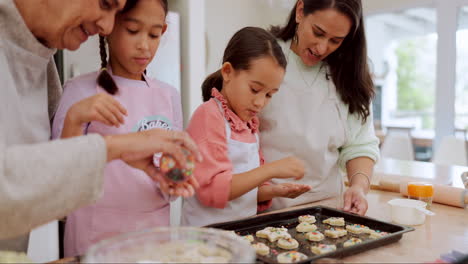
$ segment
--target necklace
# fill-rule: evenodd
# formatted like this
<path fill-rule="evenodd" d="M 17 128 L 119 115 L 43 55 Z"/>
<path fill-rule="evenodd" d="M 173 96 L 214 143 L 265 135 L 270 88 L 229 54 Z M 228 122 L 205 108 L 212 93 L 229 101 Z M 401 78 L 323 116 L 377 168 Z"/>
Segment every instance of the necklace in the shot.
<path fill-rule="evenodd" d="M 297 67 L 300 75 L 302 79 L 309 88 L 312 88 L 313 86 L 316 82 L 318 78 L 322 71 L 322 66 L 324 65 L 320 65 L 320 67 L 314 77 L 312 82 L 310 84 L 307 80 L 304 75 L 304 69 L 303 71 L 304 66 L 300 60 L 300 56 L 294 53 L 294 56 L 295 54 L 297 58 L 294 58 Z M 290 57 L 292 49 L 290 48 L 289 47 L 288 54 L 288 59 L 289 61 Z"/>

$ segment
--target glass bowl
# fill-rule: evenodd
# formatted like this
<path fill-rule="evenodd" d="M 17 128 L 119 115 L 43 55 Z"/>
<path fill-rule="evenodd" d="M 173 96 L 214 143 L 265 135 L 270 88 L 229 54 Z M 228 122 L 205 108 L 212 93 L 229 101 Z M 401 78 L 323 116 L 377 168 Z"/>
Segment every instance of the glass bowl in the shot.
<path fill-rule="evenodd" d="M 90 247 L 83 259 L 83 263 L 254 263 L 256 256 L 255 252 L 249 243 L 231 232 L 212 228 L 186 227 L 160 227 L 121 235 L 101 241 Z"/>

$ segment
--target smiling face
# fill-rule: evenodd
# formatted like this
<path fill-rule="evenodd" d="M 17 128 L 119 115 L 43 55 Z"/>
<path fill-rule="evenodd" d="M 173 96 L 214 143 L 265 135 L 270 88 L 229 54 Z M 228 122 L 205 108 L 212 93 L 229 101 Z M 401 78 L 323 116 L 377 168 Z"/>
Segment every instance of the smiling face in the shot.
<path fill-rule="evenodd" d="M 224 63 L 221 70 L 224 82 L 221 92 L 228 103 L 228 107 L 244 121 L 247 122 L 257 115 L 269 102 L 274 93 L 278 91 L 284 77 L 285 71 L 271 56 L 265 56 L 251 61 L 249 70 L 235 70 L 229 62 Z"/>
<path fill-rule="evenodd" d="M 339 48 L 350 31 L 352 26 L 352 20 L 347 16 L 333 8 L 318 11 L 304 16 L 303 2 L 299 0 L 296 13 L 296 21 L 298 24 L 297 32 L 298 40 L 297 44 L 293 41 L 291 48 L 302 60 L 305 65 L 309 66 L 313 66 L 324 59 Z"/>
<path fill-rule="evenodd" d="M 62 49 L 75 50 L 79 48 L 81 44 L 87 40 L 89 36 L 97 34 L 106 35 L 110 33 L 113 27 L 116 13 L 124 7 L 126 0 L 80 0 L 66 1 L 60 0 L 50 4 L 50 18 L 53 17 L 54 21 L 46 21 L 49 25 L 46 33 L 42 36 L 37 37 L 42 39 L 47 46 Z"/>
<path fill-rule="evenodd" d="M 116 24 L 114 29 L 107 39 L 109 45 L 110 63 L 114 74 L 120 76 L 131 79 L 140 80 L 144 71 L 153 58 L 158 48 L 161 37 L 166 30 L 167 26 L 165 22 L 166 16 L 164 9 L 159 0 L 139 0 L 136 6 L 128 12 L 117 15 Z"/>

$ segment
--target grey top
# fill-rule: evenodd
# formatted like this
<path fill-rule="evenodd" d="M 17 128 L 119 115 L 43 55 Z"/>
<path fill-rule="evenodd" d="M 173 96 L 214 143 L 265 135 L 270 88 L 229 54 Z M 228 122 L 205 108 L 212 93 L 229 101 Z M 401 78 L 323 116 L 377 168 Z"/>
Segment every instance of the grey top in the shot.
<path fill-rule="evenodd" d="M 0 239 L 12 238 L 26 234 L 33 228 L 66 215 L 73 210 L 96 200 L 100 196 L 103 180 L 103 170 L 106 163 L 106 147 L 104 139 L 98 135 L 84 136 L 66 140 L 57 140 L 50 142 L 50 119 L 55 109 L 61 93 L 61 88 L 53 59 L 53 55 L 56 50 L 47 48 L 38 41 L 27 27 L 16 7 L 13 0 L 0 0 L 0 175 Z M 5 248 L 25 251 L 24 245 L 11 247 L 0 241 L 0 249 Z M 7 244 L 15 243 L 10 240 Z"/>

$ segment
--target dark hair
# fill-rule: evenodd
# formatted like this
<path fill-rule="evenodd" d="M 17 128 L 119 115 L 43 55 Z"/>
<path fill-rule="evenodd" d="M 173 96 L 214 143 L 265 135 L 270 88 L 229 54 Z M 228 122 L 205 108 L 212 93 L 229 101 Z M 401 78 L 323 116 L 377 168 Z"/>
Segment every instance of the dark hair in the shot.
<path fill-rule="evenodd" d="M 101 71 L 98 76 L 97 81 L 98 85 L 102 87 L 105 91 L 113 95 L 117 93 L 118 88 L 115 82 L 109 73 L 107 69 L 107 63 L 108 65 L 107 57 L 106 44 L 105 37 L 99 35 L 99 43 L 101 62 Z M 117 14 L 124 14 L 132 10 L 137 4 L 138 0 L 127 0 L 127 1 L 123 9 Z M 168 0 L 159 0 L 163 8 L 166 16 L 168 12 Z"/>
<path fill-rule="evenodd" d="M 229 62 L 235 70 L 249 70 L 251 65 L 252 60 L 267 56 L 273 57 L 279 65 L 286 70 L 287 62 L 283 52 L 276 40 L 274 36 L 264 29 L 256 27 L 245 27 L 234 34 L 230 40 L 224 52 L 223 61 L 222 63 Z M 208 101 L 211 97 L 211 91 L 213 87 L 221 91 L 223 86 L 223 78 L 220 69 L 207 77 L 202 85 L 202 93 L 204 102 Z"/>
<path fill-rule="evenodd" d="M 284 27 L 276 26 L 271 27 L 270 32 L 274 34 L 277 38 L 287 41 L 294 38 L 296 31 L 296 10 L 298 1 L 303 1 L 304 7 L 304 17 L 315 12 L 331 8 L 349 17 L 353 22 L 351 30 L 337 50 L 332 53 L 324 60 L 329 66 L 330 74 L 342 101 L 349 106 L 349 110 L 351 114 L 358 113 L 364 123 L 370 114 L 370 103 L 375 94 L 373 82 L 370 73 L 367 58 L 367 50 L 362 10 L 362 5 L 361 0 L 298 0 L 291 12 L 286 25 Z"/>

